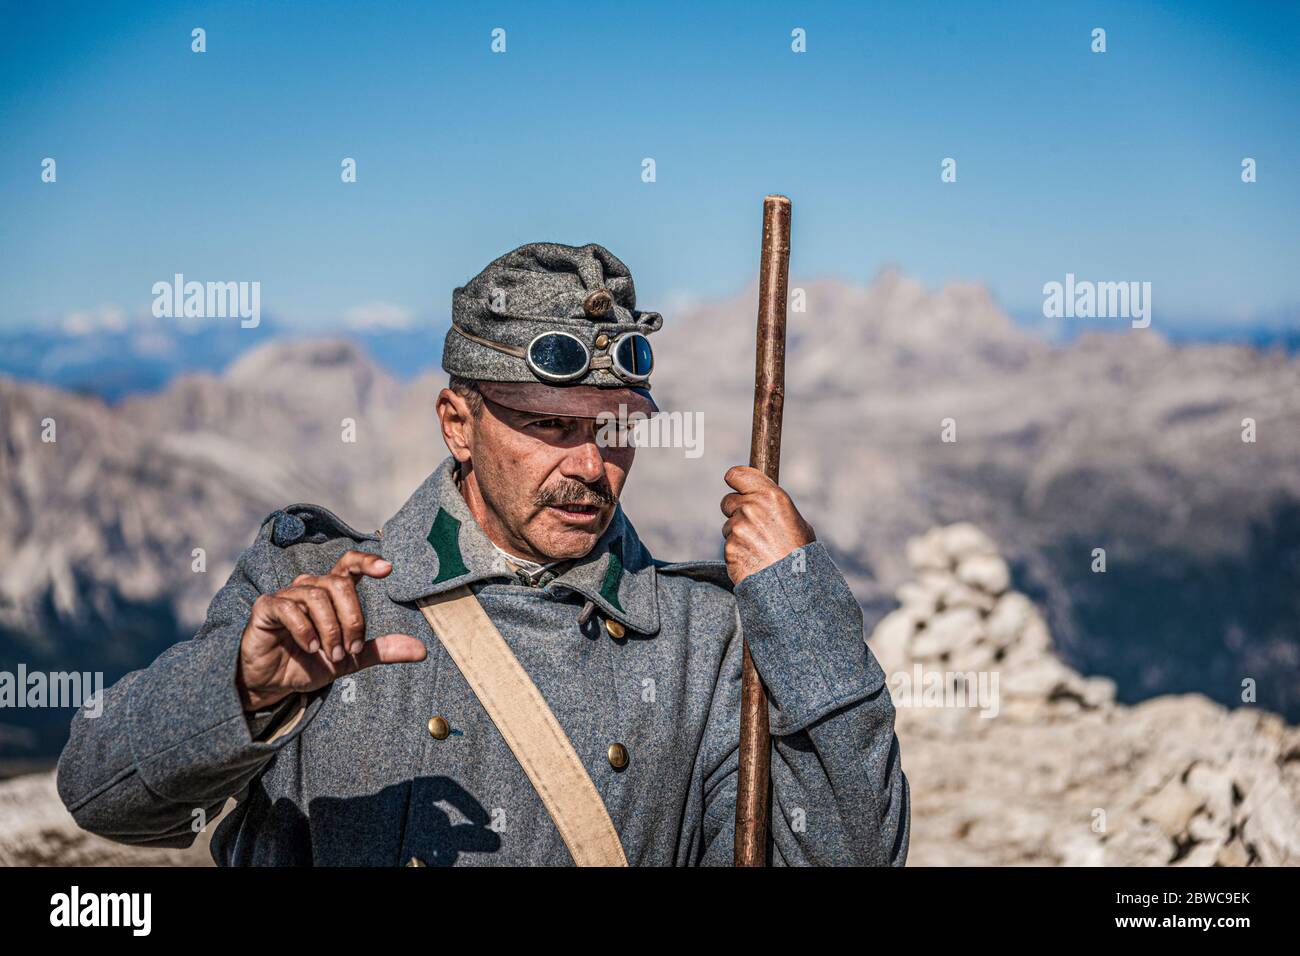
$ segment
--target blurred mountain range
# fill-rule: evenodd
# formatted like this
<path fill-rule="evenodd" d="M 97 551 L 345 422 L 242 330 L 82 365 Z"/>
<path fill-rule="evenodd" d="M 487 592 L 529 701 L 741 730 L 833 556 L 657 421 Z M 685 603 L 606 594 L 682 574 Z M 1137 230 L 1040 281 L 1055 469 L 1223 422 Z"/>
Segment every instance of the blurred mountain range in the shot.
<path fill-rule="evenodd" d="M 273 342 L 281 342 L 302 336 L 302 331 L 268 317 L 255 327 L 244 329 L 237 320 L 154 319 L 143 316 L 129 320 L 108 310 L 81 321 L 67 320 L 60 329 L 0 330 L 0 374 L 21 380 L 38 382 L 116 402 L 127 396 L 156 392 L 184 373 L 221 371 L 242 354 Z M 439 355 L 448 323 L 444 321 L 404 327 L 347 328 L 346 335 L 382 367 L 400 378 L 409 378 L 429 367 L 430 357 Z"/>
<path fill-rule="evenodd" d="M 1259 705 L 1300 719 L 1300 360 L 1285 350 L 1226 344 L 1172 344 L 1152 328 L 1088 333 L 1056 346 L 1017 327 L 978 286 L 950 285 L 934 293 L 894 272 L 864 288 L 832 280 L 805 282 L 806 310 L 790 314 L 782 481 L 835 554 L 873 622 L 895 607 L 893 592 L 909 578 L 905 542 L 933 525 L 974 520 L 999 540 L 1017 587 L 1044 608 L 1062 658 L 1081 673 L 1112 678 L 1121 702 L 1195 690 L 1231 707 L 1241 705 L 1243 681 L 1253 681 Z M 158 364 L 156 391 L 91 386 L 98 345 L 63 365 L 63 386 L 0 378 L 0 669 L 103 670 L 109 682 L 190 632 L 266 514 L 292 501 L 324 503 L 357 527 L 378 528 L 446 454 L 432 417 L 441 371 L 404 379 L 352 339 L 309 339 L 227 328 L 238 344 L 188 341 L 190 371 L 177 375 Z M 658 558 L 714 557 L 719 553 L 723 471 L 747 458 L 752 397 L 754 296 L 752 288 L 728 300 L 700 305 L 672 317 L 657 336 L 656 396 L 663 410 L 702 414 L 704 454 L 692 459 L 679 448 L 641 448 L 624 499 L 625 508 Z M 57 753 L 71 712 L 0 711 L 0 756 L 23 758 Z M 378 334 L 379 349 L 400 352 L 402 372 L 436 365 L 442 334 L 434 330 Z M 44 419 L 56 421 L 56 442 L 41 441 Z M 1253 419 L 1256 441 L 1243 443 L 1243 419 Z M 109 351 L 98 357 L 106 371 L 123 356 Z M 1093 571 L 1096 549 L 1105 551 L 1105 573 Z M 202 549 L 207 569 L 194 571 L 195 549 Z M 343 441 L 347 421 L 355 422 L 355 442 Z M 941 440 L 946 419 L 957 441 Z"/>

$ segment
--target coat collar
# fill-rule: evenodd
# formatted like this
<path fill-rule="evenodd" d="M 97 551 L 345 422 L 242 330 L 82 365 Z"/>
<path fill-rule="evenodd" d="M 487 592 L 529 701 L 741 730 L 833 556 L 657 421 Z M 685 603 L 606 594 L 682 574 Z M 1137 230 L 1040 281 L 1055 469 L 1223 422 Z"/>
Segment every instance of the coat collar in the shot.
<path fill-rule="evenodd" d="M 454 458 L 448 457 L 383 527 L 381 553 L 395 568 L 385 582 L 389 598 L 405 604 L 462 585 L 488 580 L 514 581 L 513 573 L 470 512 L 454 481 Z M 659 626 L 654 562 L 619 506 L 609 526 L 590 551 L 544 587 L 552 593 L 574 592 L 593 602 L 600 612 L 644 636 L 657 633 Z"/>

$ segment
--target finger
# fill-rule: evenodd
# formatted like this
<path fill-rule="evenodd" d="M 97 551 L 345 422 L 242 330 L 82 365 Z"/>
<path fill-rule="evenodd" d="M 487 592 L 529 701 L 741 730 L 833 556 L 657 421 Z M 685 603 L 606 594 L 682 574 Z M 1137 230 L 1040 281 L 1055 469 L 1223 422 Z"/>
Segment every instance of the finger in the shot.
<path fill-rule="evenodd" d="M 725 495 L 721 501 L 721 509 L 723 514 L 729 517 L 733 515 L 741 506 L 745 500 L 744 495 L 736 492 Z"/>
<path fill-rule="evenodd" d="M 728 470 L 724 476 L 724 481 L 731 487 L 742 493 L 747 493 L 757 491 L 776 484 L 765 475 L 753 467 L 737 465 Z"/>
<path fill-rule="evenodd" d="M 728 566 L 729 573 L 733 566 L 738 566 L 746 556 L 743 550 L 735 545 L 728 543 L 724 548 L 724 559 Z"/>
<path fill-rule="evenodd" d="M 366 642 L 362 650 L 356 657 L 359 669 L 380 664 L 413 663 L 424 660 L 427 655 L 426 645 L 415 637 L 403 634 L 386 634 L 372 641 Z"/>
<path fill-rule="evenodd" d="M 380 578 L 387 576 L 392 570 L 392 564 L 378 555 L 354 550 L 349 550 L 339 557 L 329 573 L 333 575 L 363 575 L 371 577 Z"/>
<path fill-rule="evenodd" d="M 753 521 L 747 520 L 743 514 L 737 514 L 728 519 L 723 526 L 723 535 L 729 545 L 751 545 L 762 539 L 756 536 L 757 527 Z"/>
<path fill-rule="evenodd" d="M 295 644 L 305 652 L 312 654 L 319 650 L 320 644 L 319 638 L 309 618 L 295 602 L 286 598 L 275 598 L 273 613 L 283 629 L 289 633 Z"/>
<path fill-rule="evenodd" d="M 342 661 L 346 655 L 341 626 L 338 620 L 330 594 L 322 588 L 309 586 L 297 586 L 280 591 L 281 596 L 289 598 L 299 603 L 308 614 L 321 641 L 321 651 L 327 659 L 337 663 Z"/>
<path fill-rule="evenodd" d="M 272 617 L 288 632 L 298 647 L 308 654 L 315 654 L 321 647 L 318 635 L 309 618 L 295 601 L 282 597 L 271 597 L 269 610 Z"/>
<path fill-rule="evenodd" d="M 750 519 L 742 512 L 735 513 L 723 523 L 723 536 L 730 541 L 750 541 L 757 527 L 754 521 Z"/>
<path fill-rule="evenodd" d="M 342 628 L 342 643 L 348 653 L 355 654 L 360 652 L 365 639 L 365 621 L 353 579 L 350 575 L 345 577 L 337 576 L 328 576 L 321 578 L 318 586 L 330 594 L 336 617 Z"/>

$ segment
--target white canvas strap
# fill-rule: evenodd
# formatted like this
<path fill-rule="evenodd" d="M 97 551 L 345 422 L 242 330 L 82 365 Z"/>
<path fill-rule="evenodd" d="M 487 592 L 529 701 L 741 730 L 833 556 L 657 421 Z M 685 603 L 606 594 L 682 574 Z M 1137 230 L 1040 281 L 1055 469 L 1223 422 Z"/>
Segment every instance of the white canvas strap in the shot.
<path fill-rule="evenodd" d="M 597 789 L 560 724 L 535 685 L 468 586 L 460 586 L 417 602 L 423 615 L 507 743 L 541 799 L 577 866 L 628 866 L 619 836 Z"/>

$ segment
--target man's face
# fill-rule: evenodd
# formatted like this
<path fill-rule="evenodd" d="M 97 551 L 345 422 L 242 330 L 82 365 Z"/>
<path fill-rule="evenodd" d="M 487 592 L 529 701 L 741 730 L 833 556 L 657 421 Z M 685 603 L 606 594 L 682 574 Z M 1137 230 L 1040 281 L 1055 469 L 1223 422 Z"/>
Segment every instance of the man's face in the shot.
<path fill-rule="evenodd" d="M 462 492 L 475 515 L 494 542 L 519 555 L 544 562 L 585 556 L 610 523 L 635 454 L 632 447 L 601 447 L 596 440 L 600 423 L 593 420 L 517 411 L 485 399 L 479 416 L 470 416 L 464 399 L 446 389 L 439 395 L 438 410 L 446 442 L 467 473 Z"/>

